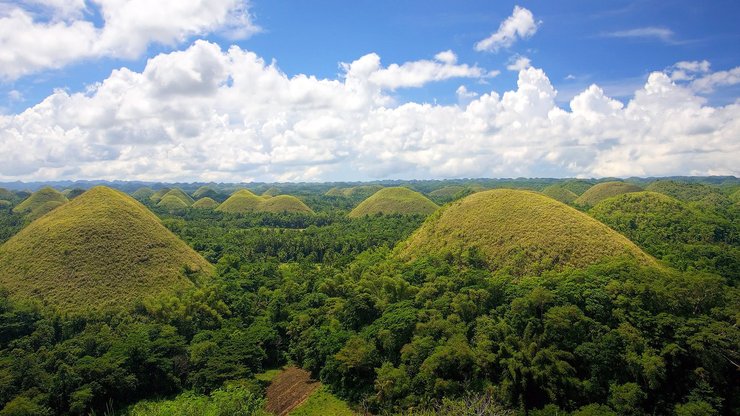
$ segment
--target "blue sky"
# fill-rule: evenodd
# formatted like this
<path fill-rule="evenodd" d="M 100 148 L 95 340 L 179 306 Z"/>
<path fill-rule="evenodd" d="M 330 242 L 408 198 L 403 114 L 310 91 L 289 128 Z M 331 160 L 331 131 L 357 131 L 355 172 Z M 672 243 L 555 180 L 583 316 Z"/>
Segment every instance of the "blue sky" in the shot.
<path fill-rule="evenodd" d="M 80 175 L 110 177 L 114 173 L 93 166 L 117 160 L 122 164 L 128 137 L 143 154 L 147 144 L 131 137 L 142 134 L 120 121 L 95 132 L 86 124 L 38 125 L 30 130 L 67 131 L 61 137 L 32 141 L 20 131 L 18 115 L 27 109 L 42 110 L 37 105 L 60 88 L 67 98 L 103 96 L 96 84 L 114 78 L 111 72 L 124 68 L 142 75 L 150 58 L 190 52 L 199 39 L 219 47 L 225 56 L 230 47 L 253 52 L 269 66 L 272 61 L 288 80 L 301 75 L 346 83 L 348 70 L 340 66 L 372 53 L 379 56 L 381 69 L 394 64 L 434 60 L 437 53 L 450 50 L 456 56 L 450 64 L 479 69 L 477 75 L 445 76 L 411 85 L 378 86 L 381 99 L 368 107 L 368 118 L 377 117 L 379 109 L 401 109 L 403 104 L 432 104 L 432 111 L 459 110 L 493 92 L 502 100 L 507 91 L 525 94 L 522 81 L 543 89 L 538 96 L 550 99 L 571 116 L 571 100 L 596 83 L 601 89 L 593 93 L 598 101 L 602 95 L 623 104 L 625 112 L 652 72 L 662 72 L 697 106 L 727 110 L 738 101 L 740 86 L 735 70 L 740 64 L 740 4 L 736 1 L 457 1 L 263 1 L 219 0 L 206 6 L 214 19 L 208 22 L 196 1 L 185 11 L 159 11 L 155 2 L 141 2 L 137 7 L 157 29 L 141 24 L 133 11 L 106 6 L 106 0 L 86 1 L 27 0 L 0 4 L 0 19 L 5 19 L 7 34 L 0 29 L 0 48 L 12 51 L 0 59 L 0 114 L 5 114 L 0 144 L 19 146 L 34 155 L 12 169 L 0 170 L 0 178 L 38 178 Z M 370 160 L 342 147 L 359 135 L 359 148 L 371 141 L 385 125 L 381 123 L 375 130 L 348 133 L 316 154 L 316 160 L 284 161 L 273 153 L 284 144 L 292 151 L 301 152 L 301 132 L 287 127 L 271 137 L 250 137 L 244 157 L 256 162 L 235 161 L 227 167 L 203 163 L 204 176 L 184 162 L 160 171 L 125 170 L 126 178 L 316 180 L 348 176 L 357 179 L 404 177 L 457 177 L 462 175 L 505 176 L 546 174 L 550 176 L 735 173 L 728 161 L 707 160 L 682 172 L 683 162 L 671 160 L 666 171 L 644 165 L 688 150 L 673 149 L 639 163 L 634 148 L 617 164 L 614 154 L 602 156 L 595 140 L 611 143 L 626 129 L 587 133 L 598 138 L 560 148 L 573 137 L 558 137 L 551 150 L 540 143 L 508 143 L 519 151 L 509 151 L 498 141 L 493 127 L 475 138 L 482 142 L 448 169 L 436 169 L 414 160 L 425 155 L 439 165 L 445 149 L 429 142 L 404 143 L 403 148 L 422 151 L 401 159 Z M 516 14 L 515 6 L 529 13 L 534 20 L 529 32 L 491 50 L 476 50 L 476 44 L 502 28 L 505 22 Z M 723 139 L 702 153 L 733 153 L 739 143 L 724 120 L 703 120 L 699 130 L 706 128 Z M 172 132 L 185 129 L 162 117 L 152 120 L 151 132 L 160 129 L 175 149 L 196 145 Z M 526 170 L 513 167 L 501 170 L 471 167 L 485 162 L 506 163 L 511 157 L 539 146 Z M 415 132 L 424 137 L 436 137 L 447 146 L 455 144 L 451 133 L 417 125 Z M 280 107 L 290 114 L 283 122 L 293 127 L 306 120 L 293 100 Z M 74 145 L 96 150 L 83 160 L 64 162 Z M 491 160 L 472 161 L 487 139 L 491 146 Z M 310 115 L 347 120 L 362 116 L 344 117 L 336 109 Z M 547 114 L 547 102 L 542 113 L 526 113 L 523 124 Z M 586 164 L 585 159 L 598 154 L 604 159 L 600 166 Z M 224 108 L 222 115 L 244 114 L 254 110 Z M 519 58 L 527 58 L 529 66 L 509 68 Z M 69 132 L 82 130 L 85 137 L 71 141 Z M 156 20 L 153 16 L 169 14 L 178 18 Z M 574 156 L 574 149 L 584 149 L 589 156 Z M 122 108 L 120 101 L 109 108 L 114 113 Z M 258 119 L 263 132 L 270 120 Z M 78 45 L 89 40 L 91 52 Z M 695 68 L 680 77 L 678 69 Z M 548 97 L 550 84 L 559 94 Z M 142 170 L 152 165 L 139 158 Z M 209 139 L 225 133 L 208 131 Z M 11 22 L 21 28 L 10 34 Z M 325 103 L 313 103 L 319 108 L 328 108 Z M 194 116 L 193 125 L 205 121 Z M 248 125 L 247 119 L 235 124 Z"/>

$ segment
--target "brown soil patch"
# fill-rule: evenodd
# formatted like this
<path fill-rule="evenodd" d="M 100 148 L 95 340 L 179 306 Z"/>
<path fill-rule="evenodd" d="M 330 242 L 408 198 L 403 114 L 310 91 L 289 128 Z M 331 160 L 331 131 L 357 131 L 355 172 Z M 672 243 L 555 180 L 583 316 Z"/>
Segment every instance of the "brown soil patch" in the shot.
<path fill-rule="evenodd" d="M 266 410 L 269 412 L 278 416 L 284 416 L 304 402 L 321 385 L 318 381 L 311 379 L 309 372 L 296 367 L 288 367 L 276 376 L 266 391 L 267 401 Z"/>

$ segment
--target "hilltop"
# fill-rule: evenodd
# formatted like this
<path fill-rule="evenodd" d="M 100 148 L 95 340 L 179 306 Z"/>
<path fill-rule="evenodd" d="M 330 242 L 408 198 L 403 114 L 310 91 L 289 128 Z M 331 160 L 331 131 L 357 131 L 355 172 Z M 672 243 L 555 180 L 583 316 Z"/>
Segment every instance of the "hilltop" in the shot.
<path fill-rule="evenodd" d="M 67 202 L 69 201 L 62 193 L 50 187 L 45 187 L 30 195 L 29 197 L 19 204 L 13 209 L 13 212 L 25 215 L 28 219 L 35 219 L 40 217 Z"/>
<path fill-rule="evenodd" d="M 197 209 L 214 209 L 219 206 L 218 202 L 213 199 L 209 197 L 203 197 L 194 202 L 192 206 L 190 207 Z"/>
<path fill-rule="evenodd" d="M 391 214 L 416 214 L 427 215 L 437 210 L 438 206 L 433 202 L 420 193 L 404 187 L 392 187 L 381 189 L 362 202 L 354 209 L 349 214 L 350 217 L 359 217 L 369 215 L 382 214 L 386 215 Z"/>
<path fill-rule="evenodd" d="M 257 210 L 261 211 L 277 213 L 286 212 L 296 213 L 300 212 L 305 213 L 313 213 L 313 210 L 296 197 L 288 195 L 279 195 L 264 200 L 259 206 Z"/>
<path fill-rule="evenodd" d="M 66 311 L 78 311 L 89 308 L 128 307 L 149 296 L 191 287 L 194 283 L 182 274 L 184 269 L 211 274 L 212 266 L 198 254 L 164 227 L 156 216 L 140 203 L 123 193 L 106 187 L 95 187 L 26 227 L 0 247 L 0 283 L 16 298 L 37 298 L 50 305 Z"/>
<path fill-rule="evenodd" d="M 141 201 L 150 200 L 153 195 L 155 191 L 148 187 L 141 187 L 132 193 L 131 196 L 136 199 Z"/>
<path fill-rule="evenodd" d="M 610 181 L 597 184 L 591 187 L 577 198 L 574 202 L 577 205 L 591 207 L 608 198 L 619 195 L 632 192 L 638 192 L 644 190 L 638 186 L 624 182 L 614 181 Z"/>
<path fill-rule="evenodd" d="M 194 202 L 193 198 L 192 198 L 179 188 L 172 189 L 163 196 L 162 199 L 163 200 L 168 197 L 174 197 L 179 199 L 187 206 L 191 206 Z"/>
<path fill-rule="evenodd" d="M 168 194 L 163 197 L 157 204 L 158 207 L 165 209 L 169 211 L 174 211 L 187 209 L 190 206 L 180 198 L 174 195 L 170 195 Z"/>
<path fill-rule="evenodd" d="M 160 189 L 156 191 L 150 196 L 150 200 L 155 203 L 157 203 L 169 192 L 170 192 L 171 188 L 166 188 L 166 187 Z"/>
<path fill-rule="evenodd" d="M 251 192 L 251 191 L 244 189 L 240 189 L 234 193 L 216 208 L 216 211 L 231 213 L 241 213 L 257 211 L 260 205 L 264 200 Z"/>
<path fill-rule="evenodd" d="M 202 186 L 192 193 L 193 198 L 200 199 L 206 197 L 208 197 L 214 199 L 219 194 L 214 189 L 208 186 Z"/>
<path fill-rule="evenodd" d="M 542 190 L 542 194 L 543 194 L 563 203 L 570 204 L 574 202 L 578 197 L 578 195 L 569 189 L 565 188 L 560 185 L 552 185 L 547 187 Z"/>
<path fill-rule="evenodd" d="M 479 187 L 456 185 L 450 185 L 431 191 L 428 195 L 431 200 L 436 203 L 441 204 L 449 202 L 467 195 L 467 194 L 483 190 Z"/>
<path fill-rule="evenodd" d="M 351 198 L 361 198 L 363 199 L 368 197 L 380 190 L 384 188 L 380 185 L 361 185 L 353 187 L 345 188 L 332 188 L 324 194 L 327 196 L 335 196 Z"/>
<path fill-rule="evenodd" d="M 655 264 L 654 260 L 626 238 L 598 221 L 577 210 L 543 195 L 528 191 L 498 189 L 477 193 L 443 207 L 429 218 L 409 239 L 398 246 L 395 253 L 403 260 L 413 260 L 429 254 L 441 256 L 451 255 L 458 258 L 472 252 L 479 252 L 490 270 L 503 270 L 515 275 L 521 275 L 568 267 L 583 267 L 600 262 L 608 257 L 623 256 L 630 257 L 644 264 Z"/>
<path fill-rule="evenodd" d="M 577 179 L 571 179 L 558 184 L 563 188 L 568 190 L 574 193 L 579 196 L 581 195 L 594 185 L 594 183 L 590 181 L 583 180 Z"/>

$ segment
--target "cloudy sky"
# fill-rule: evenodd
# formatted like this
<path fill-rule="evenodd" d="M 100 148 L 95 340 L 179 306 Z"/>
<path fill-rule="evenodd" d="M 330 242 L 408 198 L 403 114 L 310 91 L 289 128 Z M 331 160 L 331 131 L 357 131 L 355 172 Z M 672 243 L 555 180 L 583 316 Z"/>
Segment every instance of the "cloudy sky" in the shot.
<path fill-rule="evenodd" d="M 582 177 L 740 174 L 740 5 L 737 1 L 653 0 L 572 1 L 416 0 L 392 1 L 180 0 L 0 0 L 0 180 L 111 179 L 233 181 L 298 181 L 494 177 Z"/>

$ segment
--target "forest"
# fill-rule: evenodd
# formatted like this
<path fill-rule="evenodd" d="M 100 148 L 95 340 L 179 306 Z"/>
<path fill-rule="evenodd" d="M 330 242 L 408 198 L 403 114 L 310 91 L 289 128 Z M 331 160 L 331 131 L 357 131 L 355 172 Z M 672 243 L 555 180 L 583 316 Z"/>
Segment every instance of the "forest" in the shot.
<path fill-rule="evenodd" d="M 346 414 L 323 407 L 290 414 L 446 415 L 740 415 L 740 180 L 733 177 L 577 180 L 542 179 L 423 181 L 364 184 L 116 184 L 109 195 L 86 183 L 51 184 L 65 200 L 51 205 L 36 185 L 0 192 L 0 197 L 0 353 L 0 415 L 268 415 L 270 375 L 290 366 L 305 369 L 320 386 L 316 394 L 340 403 Z M 115 272 L 79 271 L 56 278 L 56 269 L 45 265 L 44 241 L 69 242 L 62 255 L 82 270 L 91 265 L 77 258 L 117 257 L 114 250 L 78 253 L 78 241 L 97 241 L 103 220 L 78 240 L 72 240 L 72 213 L 109 208 L 91 202 L 94 193 L 114 199 L 143 218 L 132 224 L 150 224 L 147 215 L 187 245 L 208 262 L 202 273 L 185 264 L 177 271 L 187 284 L 139 297 L 134 290 L 148 275 L 140 268 L 152 261 L 135 253 Z M 57 299 L 74 299 L 99 272 L 111 279 L 127 276 L 118 294 L 105 285 L 98 293 L 109 298 L 98 308 L 95 297 L 71 310 Z M 35 196 L 45 198 L 46 208 L 15 209 Z M 287 194 L 309 209 L 290 210 L 294 201 L 266 202 Z M 35 237 L 63 223 L 65 230 L 36 242 Z M 195 200 L 210 198 L 215 209 L 194 207 Z M 31 274 L 39 280 L 35 287 L 16 282 Z M 362 214 L 347 215 L 362 203 Z M 108 305 L 130 300 L 121 308 Z M 152 245 L 181 244 L 167 240 Z M 136 225 L 115 232 L 133 232 Z"/>

